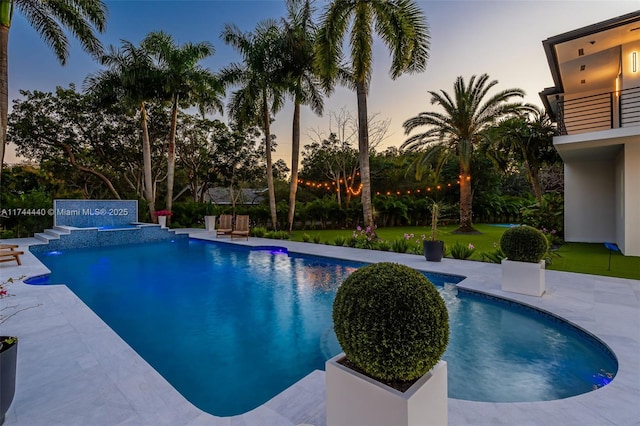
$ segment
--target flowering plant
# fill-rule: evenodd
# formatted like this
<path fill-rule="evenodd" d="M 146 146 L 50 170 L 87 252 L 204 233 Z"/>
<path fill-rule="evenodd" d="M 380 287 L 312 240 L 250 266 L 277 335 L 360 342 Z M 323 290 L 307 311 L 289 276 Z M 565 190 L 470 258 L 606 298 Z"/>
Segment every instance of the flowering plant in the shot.
<path fill-rule="evenodd" d="M 172 216 L 173 213 L 167 210 L 160 210 L 158 211 L 153 212 L 154 216 Z"/>
<path fill-rule="evenodd" d="M 358 225 L 355 231 L 353 231 L 350 244 L 352 247 L 361 248 L 373 248 L 375 244 L 378 239 L 377 235 L 375 231 L 378 226 L 372 226 L 374 227 L 368 226 L 364 229 Z"/>

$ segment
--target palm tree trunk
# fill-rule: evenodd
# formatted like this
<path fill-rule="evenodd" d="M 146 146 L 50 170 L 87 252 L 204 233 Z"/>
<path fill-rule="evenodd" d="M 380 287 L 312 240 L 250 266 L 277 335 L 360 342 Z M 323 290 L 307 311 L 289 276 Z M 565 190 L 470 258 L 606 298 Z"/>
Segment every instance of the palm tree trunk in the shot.
<path fill-rule="evenodd" d="M 464 169 L 463 167 L 460 167 L 460 223 L 459 228 L 454 232 L 459 233 L 477 232 L 472 225 L 472 203 L 471 178 L 469 171 Z"/>
<path fill-rule="evenodd" d="M 11 18 L 9 10 L 5 10 L 11 2 L 3 1 L 0 4 L 0 94 L 0 189 L 2 188 L 1 183 L 2 169 L 5 155 L 8 109 L 8 41 Z"/>
<path fill-rule="evenodd" d="M 291 233 L 294 223 L 298 175 L 299 152 L 300 142 L 300 102 L 296 99 L 294 106 L 293 126 L 292 133 L 292 158 L 290 184 L 288 222 L 288 229 Z"/>
<path fill-rule="evenodd" d="M 539 175 L 539 167 L 532 167 L 529 161 L 525 161 L 525 166 L 528 173 L 529 179 L 530 184 L 538 205 L 542 205 L 542 192 Z"/>
<path fill-rule="evenodd" d="M 154 218 L 153 214 L 155 210 L 155 200 L 152 175 L 151 158 L 151 149 L 147 121 L 148 119 L 144 102 L 142 102 L 140 107 L 143 147 L 143 157 L 144 179 L 144 190 L 145 198 L 147 202 L 152 219 Z"/>
<path fill-rule="evenodd" d="M 178 108 L 178 96 L 176 95 L 173 102 L 172 109 L 172 114 L 168 148 L 167 182 L 167 188 L 166 209 L 171 211 L 172 207 L 173 194 L 175 174 L 175 167 L 176 155 L 175 157 L 176 145 L 175 143 L 176 139 L 177 124 Z M 169 222 L 171 216 L 169 216 L 166 221 Z"/>
<path fill-rule="evenodd" d="M 358 81 L 356 84 L 357 97 L 358 117 L 359 152 L 360 174 L 362 186 L 361 200 L 363 209 L 364 225 L 369 226 L 373 229 L 374 223 L 373 218 L 371 192 L 370 167 L 369 164 L 369 150 L 367 110 L 367 90 L 365 81 Z"/>
<path fill-rule="evenodd" d="M 263 91 L 263 118 L 265 138 L 266 163 L 267 181 L 269 197 L 269 203 L 272 223 L 273 231 L 277 230 L 277 215 L 275 197 L 274 183 L 273 179 L 272 160 L 270 132 L 270 116 L 266 91 Z"/>

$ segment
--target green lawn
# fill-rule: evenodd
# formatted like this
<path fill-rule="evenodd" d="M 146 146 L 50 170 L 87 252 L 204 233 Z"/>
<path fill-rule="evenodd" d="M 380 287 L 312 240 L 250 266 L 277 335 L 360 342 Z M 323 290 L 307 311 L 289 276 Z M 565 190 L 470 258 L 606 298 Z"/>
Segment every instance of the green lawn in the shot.
<path fill-rule="evenodd" d="M 546 269 L 625 278 L 640 279 L 640 257 L 624 256 L 619 253 L 613 253 L 611 257 L 611 269 L 608 270 L 609 253 L 603 244 L 575 243 L 568 243 L 561 246 L 552 258 L 552 262 Z M 506 228 L 482 224 L 473 225 L 483 234 L 475 235 L 458 235 L 451 233 L 456 229 L 455 225 L 442 226 L 438 227 L 438 239 L 442 239 L 449 248 L 457 241 L 464 245 L 473 244 L 477 250 L 469 260 L 481 261 L 482 257 L 480 253 L 494 250 L 494 244 L 498 244 L 501 236 Z M 415 236 L 409 240 L 415 245 L 422 235 L 428 236 L 430 232 L 430 227 L 392 227 L 388 228 L 378 228 L 377 233 L 380 238 L 390 241 L 401 238 L 406 234 Z M 340 235 L 347 237 L 352 236 L 353 230 L 299 230 L 292 233 L 291 240 L 296 241 L 302 241 L 305 233 L 312 237 L 319 236 L 321 243 L 327 243 L 332 244 L 335 238 Z"/>

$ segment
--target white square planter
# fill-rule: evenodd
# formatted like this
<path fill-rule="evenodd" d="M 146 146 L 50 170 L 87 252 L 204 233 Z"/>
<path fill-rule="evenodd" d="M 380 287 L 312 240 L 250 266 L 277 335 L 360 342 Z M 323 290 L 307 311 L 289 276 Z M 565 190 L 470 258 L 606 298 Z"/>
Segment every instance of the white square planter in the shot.
<path fill-rule="evenodd" d="M 161 228 L 166 228 L 167 218 L 166 216 L 158 216 L 158 223 L 160 224 Z"/>
<path fill-rule="evenodd" d="M 404 393 L 348 368 L 338 363 L 345 355 L 342 353 L 326 361 L 326 426 L 393 426 L 412 425 L 420 426 L 435 425 L 446 425 L 448 420 L 447 379 L 447 364 L 442 360 L 415 383 Z"/>
<path fill-rule="evenodd" d="M 205 227 L 206 231 L 215 231 L 216 216 L 204 216 Z"/>
<path fill-rule="evenodd" d="M 537 263 L 520 262 L 516 261 L 510 261 L 505 258 L 502 262 L 502 290 L 505 291 L 540 297 L 546 291 L 545 276 L 545 261 L 543 260 Z"/>

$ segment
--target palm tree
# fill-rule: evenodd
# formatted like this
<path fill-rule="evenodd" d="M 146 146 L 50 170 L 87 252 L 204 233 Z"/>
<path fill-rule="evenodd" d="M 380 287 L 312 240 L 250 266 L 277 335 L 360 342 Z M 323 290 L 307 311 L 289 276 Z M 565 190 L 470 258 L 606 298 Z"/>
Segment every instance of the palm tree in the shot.
<path fill-rule="evenodd" d="M 108 68 L 87 77 L 84 83 L 85 89 L 94 93 L 106 103 L 121 102 L 133 111 L 139 110 L 142 135 L 144 179 L 144 192 L 149 211 L 152 218 L 155 210 L 155 187 L 152 176 L 151 149 L 148 127 L 147 103 L 152 100 L 161 98 L 161 74 L 147 51 L 142 47 L 136 47 L 130 41 L 122 40 L 122 49 L 117 49 L 113 46 L 109 46 L 108 52 L 100 58 L 100 63 Z"/>
<path fill-rule="evenodd" d="M 425 162 L 437 155 L 440 165 L 453 156 L 457 157 L 459 162 L 460 202 L 460 226 L 455 232 L 462 233 L 478 232 L 472 227 L 472 198 L 470 169 L 472 155 L 475 147 L 485 136 L 484 132 L 506 116 L 517 113 L 525 107 L 520 103 L 508 103 L 511 98 L 524 96 L 522 89 L 506 89 L 484 100 L 489 90 L 498 83 L 497 79 L 489 82 L 488 74 L 484 74 L 476 81 L 476 75 L 471 77 L 467 86 L 462 77 L 458 77 L 454 85 L 454 93 L 453 98 L 443 90 L 439 93 L 430 91 L 431 104 L 439 104 L 446 112 L 423 112 L 416 116 L 405 121 L 403 125 L 407 135 L 417 127 L 427 126 L 427 130 L 408 138 L 401 147 L 416 151 L 427 149 L 426 155 L 422 157 Z"/>
<path fill-rule="evenodd" d="M 312 20 L 313 10 L 310 0 L 287 0 L 288 20 L 283 22 L 285 39 L 284 52 L 286 56 L 285 68 L 289 83 L 289 90 L 293 96 L 294 106 L 292 137 L 292 156 L 289 197 L 288 230 L 292 231 L 294 220 L 298 175 L 298 169 L 300 146 L 300 106 L 307 103 L 316 114 L 322 114 L 323 106 L 323 100 L 320 88 L 320 83 L 313 70 L 313 48 L 315 41 L 315 26 Z"/>
<path fill-rule="evenodd" d="M 364 222 L 366 226 L 374 226 L 371 198 L 371 185 L 369 159 L 369 142 L 367 102 L 367 96 L 372 70 L 372 48 L 374 31 L 379 35 L 392 54 L 391 76 L 394 80 L 404 72 L 422 72 L 425 68 L 428 57 L 429 41 L 428 27 L 423 13 L 413 0 L 333 0 L 324 14 L 317 38 L 315 64 L 321 74 L 328 89 L 332 88 L 335 80 L 340 79 L 357 92 L 359 156 Z M 351 64 L 348 70 L 341 69 L 340 65 L 343 59 L 342 45 L 350 25 Z"/>
<path fill-rule="evenodd" d="M 224 41 L 238 50 L 243 58 L 243 64 L 231 64 L 222 70 L 220 74 L 221 81 L 226 85 L 240 85 L 241 87 L 233 93 L 228 108 L 231 116 L 242 128 L 258 124 L 264 134 L 265 142 L 266 174 L 269 196 L 270 211 L 273 230 L 277 229 L 277 217 L 273 177 L 272 156 L 272 149 L 270 129 L 272 118 L 272 113 L 276 113 L 281 107 L 284 101 L 284 80 L 282 74 L 282 47 L 283 41 L 282 34 L 276 23 L 271 20 L 260 21 L 256 27 L 254 33 L 243 33 L 233 25 L 226 25 L 222 35 Z"/>
<path fill-rule="evenodd" d="M 95 36 L 94 29 L 101 33 L 105 30 L 107 10 L 106 5 L 100 0 L 55 0 L 41 1 L 19 0 L 0 0 L 0 179 L 5 154 L 8 108 L 8 43 L 13 14 L 15 7 L 24 16 L 32 27 L 38 31 L 46 43 L 51 47 L 61 64 L 65 65 L 69 52 L 69 42 L 63 29 L 65 27 L 79 40 L 83 50 L 95 55 L 102 53 L 102 45 Z"/>
<path fill-rule="evenodd" d="M 162 87 L 171 105 L 171 121 L 168 148 L 167 165 L 167 188 L 166 209 L 170 211 L 172 207 L 175 173 L 176 151 L 176 135 L 179 107 L 187 108 L 197 104 L 203 113 L 217 111 L 223 112 L 223 106 L 221 98 L 224 92 L 215 75 L 208 70 L 199 66 L 198 62 L 214 54 L 215 50 L 212 44 L 205 42 L 195 44 L 187 43 L 178 47 L 171 36 L 163 32 L 152 32 L 142 41 L 141 46 L 148 51 L 156 61 L 161 73 Z"/>
<path fill-rule="evenodd" d="M 559 157 L 553 145 L 553 137 L 556 133 L 556 128 L 544 110 L 533 105 L 528 105 L 529 110 L 524 114 L 508 118 L 499 123 L 495 130 L 495 136 L 498 141 L 498 148 L 504 148 L 511 153 L 515 153 L 524 165 L 532 191 L 539 205 L 542 201 L 542 188 L 539 175 L 542 164 L 546 162 L 551 163 L 558 161 Z M 499 164 L 504 167 L 504 163 Z"/>

